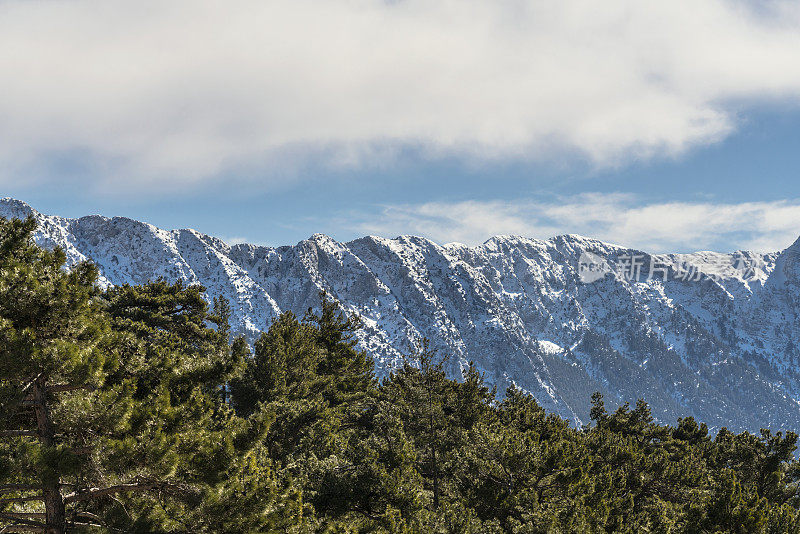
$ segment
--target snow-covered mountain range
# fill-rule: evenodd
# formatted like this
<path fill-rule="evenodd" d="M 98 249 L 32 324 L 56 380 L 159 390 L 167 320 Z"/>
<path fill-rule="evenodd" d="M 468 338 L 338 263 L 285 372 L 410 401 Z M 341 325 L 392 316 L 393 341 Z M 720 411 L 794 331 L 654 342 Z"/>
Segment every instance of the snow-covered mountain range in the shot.
<path fill-rule="evenodd" d="M 425 336 L 440 352 L 450 354 L 450 370 L 454 375 L 472 359 L 501 392 L 511 382 L 531 392 L 544 407 L 579 422 L 588 422 L 589 396 L 600 390 L 610 404 L 645 398 L 660 421 L 669 422 L 690 414 L 714 427 L 800 429 L 800 239 L 782 252 L 768 254 L 699 252 L 694 254 L 658 256 L 570 234 L 545 240 L 499 235 L 474 248 L 459 244 L 439 245 L 425 238 L 406 236 L 391 239 L 369 236 L 342 244 L 320 233 L 295 245 L 274 248 L 244 244 L 232 245 L 193 230 L 164 230 L 129 218 L 92 216 L 71 219 L 41 214 L 19 200 L 1 199 L 0 217 L 35 217 L 39 224 L 35 240 L 44 247 L 62 246 L 71 263 L 89 259 L 98 265 L 104 284 L 140 283 L 161 277 L 205 285 L 209 297 L 226 296 L 234 309 L 234 327 L 252 338 L 279 313 L 288 309 L 299 315 L 318 304 L 323 289 L 347 311 L 361 316 L 365 325 L 359 334 L 360 346 L 374 356 L 379 373 L 386 373 Z"/>

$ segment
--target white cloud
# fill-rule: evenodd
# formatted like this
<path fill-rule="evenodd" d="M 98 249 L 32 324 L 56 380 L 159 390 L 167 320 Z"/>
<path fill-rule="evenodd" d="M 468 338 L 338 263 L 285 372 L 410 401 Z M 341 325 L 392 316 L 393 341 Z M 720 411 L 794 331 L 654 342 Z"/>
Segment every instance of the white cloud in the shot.
<path fill-rule="evenodd" d="M 678 0 L 667 2 L 570 0 L 557 2 L 512 0 L 300 0 L 282 1 L 240 0 L 84 0 L 0 1 L 0 162 L 0 185 L 37 166 L 43 158 L 71 156 L 92 160 L 89 167 L 109 180 L 105 187 L 166 187 L 195 183 L 226 171 L 262 176 L 266 168 L 273 180 L 313 157 L 330 164 L 359 165 L 410 144 L 430 156 L 551 159 L 565 153 L 580 155 L 599 165 L 615 165 L 637 158 L 677 154 L 693 146 L 715 142 L 736 128 L 736 112 L 750 100 L 800 98 L 800 5 L 796 2 L 771 2 L 759 11 L 738 0 Z"/>
<path fill-rule="evenodd" d="M 784 249 L 800 236 L 800 200 L 790 201 L 733 203 L 687 202 L 646 203 L 631 195 L 592 193 L 545 202 L 521 201 L 490 201 L 438 202 L 415 205 L 386 206 L 378 217 L 362 217 L 356 232 L 392 236 L 400 234 L 421 235 L 442 243 L 455 241 L 475 245 L 494 235 L 509 234 L 540 238 L 569 233 L 574 233 L 652 252 L 687 252 L 712 249 L 723 251 L 742 249 L 762 251 L 775 251 Z"/>

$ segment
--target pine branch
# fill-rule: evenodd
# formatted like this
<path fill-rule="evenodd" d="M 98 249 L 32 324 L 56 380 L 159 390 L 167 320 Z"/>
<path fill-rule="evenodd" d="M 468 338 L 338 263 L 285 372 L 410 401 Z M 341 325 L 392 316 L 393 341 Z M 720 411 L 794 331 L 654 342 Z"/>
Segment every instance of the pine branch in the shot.
<path fill-rule="evenodd" d="M 0 438 L 21 437 L 36 437 L 37 435 L 35 431 L 25 430 L 10 430 L 6 431 L 0 431 Z"/>
<path fill-rule="evenodd" d="M 93 488 L 84 492 L 77 492 L 64 496 L 64 503 L 70 503 L 80 501 L 96 499 L 102 497 L 120 493 L 135 492 L 144 492 L 156 489 L 165 488 L 172 488 L 177 489 L 177 486 L 171 485 L 167 483 L 157 482 L 143 482 L 139 483 L 122 484 L 103 488 Z"/>

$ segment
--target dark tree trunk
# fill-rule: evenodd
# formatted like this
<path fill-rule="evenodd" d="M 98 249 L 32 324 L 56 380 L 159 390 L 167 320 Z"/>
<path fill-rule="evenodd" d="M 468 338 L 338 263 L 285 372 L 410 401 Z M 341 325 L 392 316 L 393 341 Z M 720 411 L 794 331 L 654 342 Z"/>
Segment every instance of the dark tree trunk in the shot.
<path fill-rule="evenodd" d="M 432 449 L 433 467 L 433 498 L 434 508 L 437 509 L 439 508 L 439 473 L 438 468 L 437 457 L 435 448 Z"/>
<path fill-rule="evenodd" d="M 66 522 L 65 504 L 60 489 L 60 480 L 57 478 L 45 480 L 43 484 L 43 494 L 46 518 L 46 534 L 64 534 Z M 40 379 L 33 385 L 33 399 L 35 406 L 38 436 L 41 443 L 44 447 L 55 447 L 54 437 L 55 433 L 47 402 L 47 395 L 44 380 Z"/>

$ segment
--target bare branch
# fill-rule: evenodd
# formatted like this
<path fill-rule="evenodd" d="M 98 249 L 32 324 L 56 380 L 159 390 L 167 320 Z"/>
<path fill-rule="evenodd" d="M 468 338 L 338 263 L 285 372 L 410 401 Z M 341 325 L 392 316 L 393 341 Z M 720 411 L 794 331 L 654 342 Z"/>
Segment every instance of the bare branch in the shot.
<path fill-rule="evenodd" d="M 43 512 L 3 512 L 3 515 L 8 516 L 12 516 L 15 518 L 22 518 L 26 519 L 35 518 L 39 518 L 39 517 L 43 518 L 47 515 Z"/>
<path fill-rule="evenodd" d="M 46 389 L 48 393 L 66 392 L 83 389 L 89 390 L 93 390 L 94 386 L 87 384 L 79 384 L 75 385 L 71 384 L 56 384 L 58 385 L 47 386 Z"/>
<path fill-rule="evenodd" d="M 90 519 L 97 522 L 102 522 L 102 519 L 98 516 L 89 512 L 84 511 L 80 511 L 78 512 L 74 512 L 72 515 L 75 517 L 82 517 Z"/>
<path fill-rule="evenodd" d="M 42 486 L 34 484 L 0 484 L 0 493 L 5 493 L 21 491 L 29 491 L 40 490 Z M 63 482 L 59 484 L 62 487 L 74 487 L 76 484 Z"/>
<path fill-rule="evenodd" d="M 37 532 L 41 533 L 46 526 L 47 525 L 32 525 L 14 524 L 0 529 L 0 533 L 4 534 L 9 533 Z"/>
<path fill-rule="evenodd" d="M 34 490 L 41 489 L 41 486 L 30 484 L 4 484 L 0 486 L 0 493 L 4 493 L 16 491 L 30 491 Z"/>
<path fill-rule="evenodd" d="M 43 375 L 43 373 L 40 373 L 33 378 L 25 385 L 21 388 L 21 392 L 23 393 L 25 392 L 35 384 Z"/>
<path fill-rule="evenodd" d="M 12 521 L 17 523 L 3 529 L 6 532 L 19 532 L 21 528 L 29 528 L 26 530 L 21 531 L 32 531 L 31 528 L 35 527 L 37 530 L 33 531 L 39 531 L 46 527 L 46 524 L 39 522 L 18 517 L 14 517 L 15 516 L 4 512 L 0 513 L 0 518 Z M 10 528 L 15 530 L 6 530 Z"/>
<path fill-rule="evenodd" d="M 11 498 L 6 498 L 0 499 L 0 504 L 16 503 L 21 502 L 42 501 L 45 499 L 41 494 L 36 496 L 17 497 Z"/>
<path fill-rule="evenodd" d="M 64 496 L 64 502 L 67 503 L 86 500 L 90 500 L 119 493 L 132 492 L 143 492 L 152 490 L 161 487 L 167 486 L 167 484 L 151 482 L 139 483 L 123 484 L 102 488 L 95 488 L 82 492 L 77 492 Z"/>

